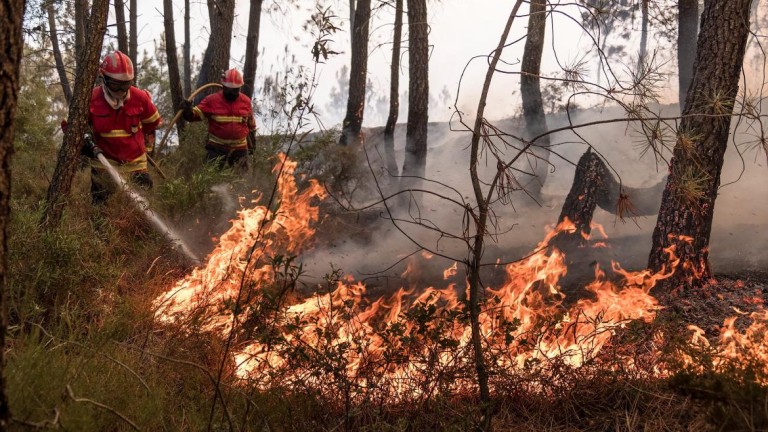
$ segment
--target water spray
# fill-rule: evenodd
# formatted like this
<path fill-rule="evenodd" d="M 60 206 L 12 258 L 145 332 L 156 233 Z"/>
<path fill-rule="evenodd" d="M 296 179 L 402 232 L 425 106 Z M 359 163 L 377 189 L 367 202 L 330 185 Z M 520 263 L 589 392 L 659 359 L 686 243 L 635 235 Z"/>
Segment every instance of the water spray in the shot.
<path fill-rule="evenodd" d="M 199 264 L 201 261 L 191 250 L 175 231 L 168 226 L 158 215 L 149 208 L 149 201 L 132 189 L 109 162 L 100 150 L 94 146 L 94 154 L 96 158 L 106 169 L 112 179 L 131 199 L 135 203 L 137 208 L 141 210 L 157 231 L 161 233 L 179 250 L 193 263 Z"/>

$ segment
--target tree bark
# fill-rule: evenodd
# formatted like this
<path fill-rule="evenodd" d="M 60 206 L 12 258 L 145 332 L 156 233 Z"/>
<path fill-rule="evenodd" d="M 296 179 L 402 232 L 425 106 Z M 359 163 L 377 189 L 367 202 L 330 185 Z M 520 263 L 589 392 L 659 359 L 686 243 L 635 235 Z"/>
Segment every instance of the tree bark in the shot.
<path fill-rule="evenodd" d="M 68 126 L 64 136 L 64 141 L 59 151 L 56 167 L 47 192 L 45 205 L 40 224 L 47 229 L 55 228 L 59 225 L 66 202 L 71 190 L 71 185 L 77 169 L 78 158 L 82 147 L 82 138 L 87 128 L 87 120 L 93 83 L 96 78 L 99 67 L 99 61 L 106 25 L 109 6 L 109 0 L 94 0 L 87 32 L 88 36 L 84 49 L 82 61 L 78 63 L 74 90 L 68 117 Z"/>
<path fill-rule="evenodd" d="M 0 238 L 0 401 L 0 430 L 7 430 L 10 419 L 10 412 L 6 390 L 5 367 L 5 343 L 8 319 L 5 295 L 7 287 L 8 269 L 8 226 L 10 222 L 10 206 L 11 184 L 10 159 L 13 153 L 14 123 L 19 87 L 19 72 L 23 49 L 22 30 L 25 5 L 25 0 L 0 0 L 0 70 Z"/>
<path fill-rule="evenodd" d="M 249 21 L 246 42 L 244 72 L 244 86 L 242 92 L 250 98 L 253 97 L 258 56 L 259 46 L 260 22 L 263 0 L 252 0 L 249 13 Z"/>
<path fill-rule="evenodd" d="M 68 104 L 72 97 L 72 92 L 61 52 L 60 47 L 56 22 L 56 18 L 54 6 L 52 1 L 49 1 L 46 6 L 48 19 L 51 43 L 57 71 L 65 98 Z"/>
<path fill-rule="evenodd" d="M 128 55 L 134 66 L 135 74 L 138 74 L 139 69 L 137 61 L 138 59 L 138 47 L 137 40 L 138 36 L 137 13 L 137 0 L 130 0 L 129 5 L 130 26 L 129 45 L 129 50 Z"/>
<path fill-rule="evenodd" d="M 583 238 L 582 234 L 588 235 L 591 231 L 591 221 L 597 204 L 598 198 L 605 190 L 605 179 L 611 175 L 607 170 L 605 165 L 597 155 L 588 149 L 580 159 L 576 168 L 572 185 L 564 203 L 558 221 L 558 225 L 567 219 L 574 224 L 576 231 L 567 237 L 579 240 Z"/>
<path fill-rule="evenodd" d="M 390 92 L 389 111 L 384 133 L 384 150 L 386 166 L 390 176 L 398 176 L 398 168 L 394 152 L 394 137 L 399 111 L 399 79 L 400 57 L 402 38 L 403 0 L 396 0 L 395 5 L 395 16 L 393 38 L 393 45 L 390 74 Z"/>
<path fill-rule="evenodd" d="M 184 19 L 184 31 L 185 35 L 184 50 L 184 94 L 188 97 L 192 92 L 192 88 L 191 84 L 192 80 L 191 75 L 191 50 L 190 43 L 191 45 L 190 26 L 190 7 L 189 0 L 185 0 Z"/>
<path fill-rule="evenodd" d="M 692 79 L 693 71 L 693 66 L 696 54 L 696 44 L 698 29 L 698 0 L 678 0 L 678 50 L 677 54 L 678 64 L 679 102 L 681 112 L 684 110 L 686 97 Z"/>
<path fill-rule="evenodd" d="M 165 44 L 169 77 L 170 90 L 173 107 L 174 112 L 182 109 L 182 104 L 183 98 L 176 46 L 174 24 L 172 0 L 163 0 L 164 16 Z M 184 127 L 184 119 L 179 119 L 176 124 L 180 134 Z"/>
<path fill-rule="evenodd" d="M 204 55 L 203 61 L 197 83 L 198 88 L 210 82 L 219 82 L 222 74 L 228 68 L 230 56 L 230 50 L 234 17 L 235 5 L 234 0 L 208 0 L 208 6 L 210 26 L 210 37 L 207 48 Z M 198 102 L 209 93 L 205 92 L 201 92 L 196 99 Z"/>
<path fill-rule="evenodd" d="M 427 150 L 427 139 L 429 84 L 428 68 L 429 60 L 429 50 L 427 12 L 426 0 L 407 0 L 408 9 L 409 49 L 409 105 L 406 134 L 405 156 L 402 171 L 403 176 L 424 177 L 426 164 Z M 409 179 L 402 179 L 408 183 Z"/>
<path fill-rule="evenodd" d="M 128 45 L 128 39 L 126 26 L 125 11 L 125 7 L 124 0 L 114 0 L 114 7 L 116 20 L 117 34 L 118 50 L 126 54 L 129 52 Z"/>
<path fill-rule="evenodd" d="M 352 45 L 349 90 L 347 108 L 339 144 L 358 146 L 362 140 L 361 132 L 365 106 L 368 55 L 369 23 L 371 7 L 371 0 L 358 0 L 356 8 L 354 22 L 354 30 L 352 34 Z"/>
<path fill-rule="evenodd" d="M 521 68 L 521 93 L 524 119 L 526 124 L 527 139 L 531 139 L 545 133 L 548 129 L 543 107 L 543 103 L 540 88 L 540 73 L 546 26 L 546 0 L 531 0 L 528 21 L 528 27 Z M 539 197 L 549 171 L 550 150 L 549 152 L 550 139 L 547 134 L 531 147 L 532 156 L 530 164 L 534 178 L 525 185 L 526 191 L 535 197 Z"/>
<path fill-rule="evenodd" d="M 75 42 L 76 68 L 79 67 L 79 62 L 81 61 L 82 55 L 86 41 L 86 36 L 85 32 L 87 27 L 88 21 L 87 10 L 88 4 L 88 0 L 75 0 Z"/>
<path fill-rule="evenodd" d="M 703 12 L 691 87 L 688 92 L 682 121 L 678 130 L 678 138 L 670 165 L 670 174 L 664 191 L 649 258 L 649 268 L 657 271 L 667 266 L 668 258 L 665 248 L 673 247 L 681 261 L 674 276 L 663 281 L 657 289 L 664 293 L 686 282 L 695 286 L 710 278 L 712 273 L 708 257 L 713 214 L 730 127 L 732 110 L 737 92 L 749 31 L 749 14 L 751 0 L 729 0 L 725 1 L 706 1 Z"/>

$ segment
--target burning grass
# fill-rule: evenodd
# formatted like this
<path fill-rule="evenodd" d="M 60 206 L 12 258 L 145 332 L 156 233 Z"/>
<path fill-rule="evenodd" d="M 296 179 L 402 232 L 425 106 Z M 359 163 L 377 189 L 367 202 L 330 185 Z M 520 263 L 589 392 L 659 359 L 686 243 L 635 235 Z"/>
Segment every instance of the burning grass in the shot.
<path fill-rule="evenodd" d="M 12 411 L 18 428 L 59 427 L 87 431 L 129 429 L 115 411 L 145 430 L 205 430 L 211 420 L 214 429 L 266 430 L 470 430 L 478 424 L 481 409 L 476 401 L 475 368 L 469 348 L 461 266 L 451 265 L 433 287 L 412 283 L 386 295 L 332 270 L 311 295 L 295 288 L 303 271 L 298 254 L 311 248 L 320 189 L 297 190 L 288 169 L 282 172 L 280 206 L 245 209 L 206 266 L 181 276 L 166 245 L 119 199 L 102 214 L 89 206 L 84 183 L 69 222 L 59 231 L 44 235 L 34 229 L 38 215 L 17 200 L 11 248 L 11 320 L 7 375 Z M 551 249 L 505 269 L 507 283 L 489 287 L 483 306 L 486 355 L 496 412 L 495 425 L 499 430 L 707 430 L 725 426 L 727 430 L 759 430 L 766 425 L 765 389 L 755 377 L 763 375 L 758 326 L 746 345 L 730 335 L 736 354 L 723 355 L 716 340 L 720 326 L 703 325 L 709 345 L 689 345 L 691 334 L 673 308 L 661 309 L 645 291 L 649 275 L 598 271 L 590 296 L 572 301 L 559 291 L 565 256 Z M 742 291 L 732 282 L 732 297 L 757 297 L 750 281 Z M 745 335 L 750 316 L 738 316 L 732 331 Z M 209 412 L 218 387 L 227 410 L 219 403 L 212 420 Z M 638 307 L 610 308 L 632 294 Z M 687 312 L 693 317 L 713 313 L 702 303 L 702 309 Z M 409 269 L 415 272 L 427 258 L 415 257 Z M 162 305 L 162 323 L 147 314 Z M 226 358 L 221 383 L 216 385 L 221 359 Z M 695 303 L 701 293 L 682 300 Z"/>
<path fill-rule="evenodd" d="M 294 291 L 302 269 L 294 257 L 310 246 L 318 216 L 316 204 L 324 195 L 316 184 L 299 194 L 293 179 L 293 163 L 284 159 L 279 181 L 280 205 L 273 209 L 258 207 L 244 210 L 204 266 L 193 271 L 155 300 L 160 322 L 180 324 L 192 331 L 210 332 L 231 342 L 230 377 L 246 387 L 287 395 L 311 397 L 342 417 L 365 423 L 355 412 L 377 413 L 385 417 L 403 406 L 420 407 L 443 403 L 445 408 L 476 394 L 475 369 L 470 344 L 469 318 L 464 308 L 465 286 L 447 282 L 437 287 L 404 286 L 392 294 L 373 298 L 366 293 L 367 287 L 335 271 L 307 298 Z M 505 267 L 505 284 L 487 288 L 482 307 L 481 325 L 492 390 L 499 401 L 565 401 L 584 392 L 603 398 L 618 381 L 626 392 L 628 383 L 641 382 L 643 388 L 680 374 L 737 374 L 742 383 L 760 387 L 766 383 L 767 314 L 754 312 L 751 325 L 739 331 L 733 320 L 726 321 L 718 341 L 708 342 L 697 329 L 671 331 L 653 323 L 660 306 L 650 292 L 658 280 L 670 276 L 678 262 L 671 248 L 669 265 L 659 273 L 626 271 L 614 262 L 611 277 L 597 267 L 594 280 L 586 288 L 591 296 L 566 304 L 559 283 L 567 271 L 564 253 L 549 244 L 553 237 L 573 229 L 567 221 L 548 234 L 531 257 Z M 574 403 L 575 427 L 605 429 L 621 424 L 632 430 L 644 408 L 651 412 L 664 410 L 650 400 L 669 398 L 685 406 L 687 399 L 672 395 L 647 397 L 640 388 L 634 396 L 623 395 L 627 418 L 614 418 L 600 426 L 585 422 L 590 411 Z M 678 425 L 701 420 L 679 411 Z M 478 414 L 472 409 L 466 412 L 467 420 Z M 456 274 L 454 265 L 445 274 Z"/>

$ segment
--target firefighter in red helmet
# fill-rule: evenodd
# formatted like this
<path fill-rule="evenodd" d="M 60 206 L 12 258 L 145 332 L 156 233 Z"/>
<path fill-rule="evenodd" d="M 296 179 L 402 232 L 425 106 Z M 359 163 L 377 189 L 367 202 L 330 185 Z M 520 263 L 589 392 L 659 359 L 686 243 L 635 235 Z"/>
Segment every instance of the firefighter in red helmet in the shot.
<path fill-rule="evenodd" d="M 221 81 L 222 90 L 206 97 L 195 107 L 187 100 L 183 106 L 183 118 L 190 122 L 199 121 L 204 118 L 208 120 L 208 136 L 206 144 L 206 161 L 213 162 L 222 167 L 226 164 L 231 167 L 247 168 L 247 154 L 253 150 L 256 125 L 250 98 L 239 91 L 244 83 L 242 74 L 238 70 L 233 68 L 223 73 Z"/>
<path fill-rule="evenodd" d="M 151 152 L 155 142 L 155 131 L 161 123 L 161 117 L 148 92 L 137 88 L 132 85 L 134 74 L 133 64 L 127 55 L 118 50 L 105 56 L 100 66 L 101 84 L 92 90 L 88 121 L 93 133 L 93 142 L 108 160 L 121 174 L 142 187 L 152 188 L 152 180 L 147 170 L 147 152 Z M 91 194 L 93 203 L 102 203 L 111 191 L 111 182 L 104 166 L 97 159 L 91 162 Z"/>

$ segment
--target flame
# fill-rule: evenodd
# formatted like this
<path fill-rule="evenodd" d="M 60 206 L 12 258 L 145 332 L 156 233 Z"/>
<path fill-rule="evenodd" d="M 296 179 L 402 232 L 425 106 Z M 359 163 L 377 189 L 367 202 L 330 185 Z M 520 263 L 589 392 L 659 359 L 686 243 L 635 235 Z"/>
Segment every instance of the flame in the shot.
<path fill-rule="evenodd" d="M 716 371 L 725 372 L 736 370 L 746 371 L 748 376 L 753 376 L 755 381 L 762 385 L 768 385 L 768 311 L 760 310 L 746 314 L 735 308 L 737 315 L 725 319 L 723 325 L 720 329 L 716 343 L 712 344 L 706 337 L 704 330 L 694 325 L 689 325 L 688 328 L 692 333 L 689 340 L 690 345 L 708 353 L 712 361 L 711 367 Z M 694 370 L 703 371 L 703 366 L 699 365 L 690 353 L 680 353 L 679 355 L 685 365 Z M 749 318 L 750 324 L 742 330 L 737 329 L 736 322 L 740 316 Z"/>
<path fill-rule="evenodd" d="M 331 278 L 312 295 L 283 302 L 272 292 L 284 276 L 274 264 L 274 257 L 295 256 L 311 244 L 319 212 L 312 204 L 326 195 L 316 181 L 299 194 L 293 174 L 297 164 L 283 157 L 274 170 L 278 175 L 279 206 L 275 211 L 262 206 L 242 210 L 215 250 L 208 257 L 204 267 L 197 268 L 155 300 L 158 320 L 165 322 L 190 321 L 202 330 L 225 336 L 237 332 L 233 353 L 237 375 L 261 386 L 323 384 L 327 379 L 352 383 L 359 389 L 388 388 L 397 394 L 435 391 L 415 385 L 438 368 L 471 368 L 471 330 L 465 307 L 468 287 L 449 283 L 442 287 L 421 287 L 414 282 L 422 261 L 433 258 L 429 253 L 411 257 L 403 276 L 412 281 L 391 294 L 372 298 L 364 284 L 342 274 Z M 616 262 L 611 263 L 611 278 L 597 265 L 593 281 L 584 288 L 591 295 L 568 304 L 559 283 L 568 272 L 564 253 L 549 243 L 562 232 L 574 233 L 575 225 L 567 219 L 548 233 L 529 257 L 504 266 L 504 282 L 485 288 L 479 323 L 493 368 L 521 368 L 531 361 L 557 358 L 574 368 L 596 358 L 615 332 L 632 320 L 652 321 L 660 305 L 650 292 L 658 281 L 671 276 L 680 262 L 673 245 L 668 248 L 669 261 L 659 273 L 626 271 Z M 745 348 L 765 357 L 767 314 L 760 315 L 760 324 L 745 333 L 736 332 L 732 322 L 726 322 L 720 341 L 724 356 Z M 446 280 L 457 274 L 456 262 L 442 273 Z M 465 373 L 450 384 L 459 388 L 467 381 Z M 694 341 L 706 341 L 701 329 L 694 329 Z M 596 229 L 606 238 L 601 226 Z M 664 339 L 660 332 L 654 339 Z"/>
<path fill-rule="evenodd" d="M 278 190 L 283 199 L 275 212 L 261 206 L 241 210 L 228 231 L 221 236 L 219 244 L 208 256 L 204 267 L 197 268 L 154 301 L 158 319 L 162 322 L 167 322 L 179 317 L 193 315 L 204 318 L 200 329 L 227 332 L 231 327 L 231 313 L 212 313 L 224 305 L 243 296 L 242 288 L 246 282 L 258 286 L 274 279 L 274 270 L 272 265 L 263 261 L 274 251 L 299 251 L 306 247 L 315 235 L 312 225 L 318 218 L 318 208 L 309 204 L 315 199 L 325 198 L 325 191 L 316 181 L 310 181 L 309 189 L 298 195 L 293 175 L 297 164 L 282 156 L 272 171 L 278 175 Z"/>

